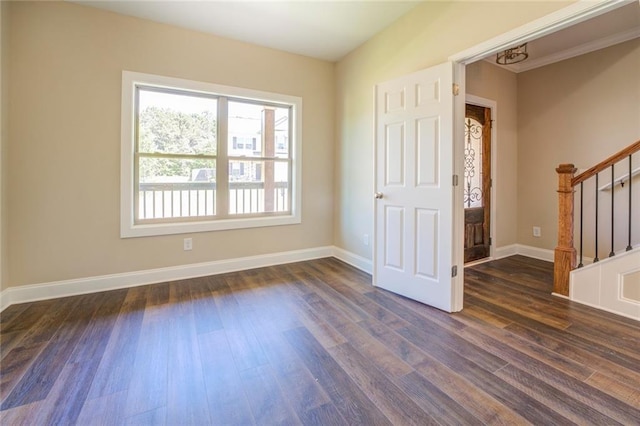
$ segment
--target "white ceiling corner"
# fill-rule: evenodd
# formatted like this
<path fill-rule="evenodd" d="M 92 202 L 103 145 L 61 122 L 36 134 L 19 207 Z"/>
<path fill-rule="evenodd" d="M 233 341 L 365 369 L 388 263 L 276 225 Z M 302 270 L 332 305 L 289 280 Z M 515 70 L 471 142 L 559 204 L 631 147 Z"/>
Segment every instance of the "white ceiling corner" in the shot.
<path fill-rule="evenodd" d="M 330 61 L 337 61 L 405 14 L 423 0 L 389 0 L 385 1 L 371 0 L 348 1 L 312 0 L 307 1 L 295 0 L 273 1 L 268 0 L 254 1 L 162 1 L 72 0 L 65 0 L 75 3 L 149 20 L 195 30 L 249 43 L 302 55 Z"/>

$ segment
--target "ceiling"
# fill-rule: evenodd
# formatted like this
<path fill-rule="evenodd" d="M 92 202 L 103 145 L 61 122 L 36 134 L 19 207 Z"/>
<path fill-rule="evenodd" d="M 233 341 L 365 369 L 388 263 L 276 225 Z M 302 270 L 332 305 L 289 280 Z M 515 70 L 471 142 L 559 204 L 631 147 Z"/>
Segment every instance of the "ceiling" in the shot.
<path fill-rule="evenodd" d="M 72 2 L 154 21 L 209 33 L 236 40 L 330 61 L 337 61 L 395 21 L 421 2 L 417 0 L 394 0 L 388 1 L 366 0 L 357 1 L 299 0 L 277 1 L 264 0 L 254 1 L 120 1 L 66 0 Z"/>
<path fill-rule="evenodd" d="M 418 5 L 421 0 L 344 0 L 340 1 L 320 0 L 288 0 L 282 1 L 264 0 L 246 1 L 242 0 L 188 1 L 139 0 L 135 1 L 105 0 L 66 0 L 76 3 L 163 23 L 196 30 L 254 44 L 329 61 L 337 61 Z M 505 67 L 514 72 L 522 72 L 629 40 L 640 36 L 640 2 L 635 1 L 607 13 L 528 43 L 529 58 L 523 62 Z M 495 56 L 485 59 L 495 63 Z"/>
<path fill-rule="evenodd" d="M 604 48 L 636 38 L 640 37 L 640 2 L 636 1 L 601 15 L 538 39 L 530 41 L 527 47 L 528 59 L 517 64 L 502 67 L 517 73 L 544 66 L 556 62 Z M 496 57 L 493 55 L 485 59 L 495 64 Z"/>

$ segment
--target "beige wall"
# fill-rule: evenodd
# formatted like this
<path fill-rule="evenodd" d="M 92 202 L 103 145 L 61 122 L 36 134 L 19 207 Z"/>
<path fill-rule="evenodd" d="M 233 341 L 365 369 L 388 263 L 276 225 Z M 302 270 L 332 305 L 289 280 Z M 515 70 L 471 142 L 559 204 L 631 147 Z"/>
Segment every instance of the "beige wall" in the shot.
<path fill-rule="evenodd" d="M 72 4 L 20 2 L 9 6 L 10 32 L 9 70 L 11 81 L 10 117 L 9 224 L 9 285 L 14 286 L 179 265 L 330 245 L 333 227 L 334 123 L 334 64 Z M 120 132 L 120 94 L 122 69 L 295 95 L 303 98 L 303 221 L 302 225 L 192 234 L 194 251 L 186 252 L 181 248 L 184 235 L 123 239 L 119 238 Z"/>
<path fill-rule="evenodd" d="M 605 49 L 527 72 L 518 74 L 518 243 L 552 250 L 556 244 L 557 208 L 557 176 L 555 169 L 560 163 L 573 163 L 581 172 L 640 138 L 640 38 Z M 542 238 L 532 238 L 532 229 L 534 225 L 542 227 Z M 610 212 L 610 207 L 603 206 L 602 213 Z M 610 249 L 610 243 L 607 247 L 601 246 L 608 253 Z"/>
<path fill-rule="evenodd" d="M 8 206 L 7 197 L 8 192 L 7 188 L 8 166 L 7 156 L 8 140 L 8 102 L 9 98 L 8 93 L 8 40 L 9 27 L 8 10 L 8 2 L 0 2 L 0 291 L 4 290 L 8 285 L 8 256 L 7 243 L 8 217 L 7 210 Z"/>
<path fill-rule="evenodd" d="M 2 204 L 1 213 L 3 248 L 10 245 L 12 251 L 2 250 L 2 287 L 172 266 L 334 244 L 370 260 L 372 247 L 363 244 L 363 235 L 373 233 L 373 88 L 376 83 L 443 62 L 451 55 L 566 6 L 569 2 L 426 2 L 340 61 L 338 65 L 67 3 L 2 2 L 2 105 L 11 107 L 2 109 Z M 303 225 L 196 234 L 192 253 L 182 251 L 182 235 L 120 240 L 119 236 L 120 77 L 123 69 L 303 96 L 304 107 L 303 128 Z M 631 122 L 639 116 L 637 77 L 628 73 L 638 67 L 637 40 L 600 59 L 572 59 L 579 64 L 571 71 L 562 71 L 562 63 L 518 75 L 518 98 L 531 92 L 533 99 L 513 109 L 513 78 L 488 64 L 479 63 L 468 66 L 468 93 L 498 101 L 498 145 L 496 243 L 498 247 L 516 242 L 546 248 L 555 246 L 555 189 L 543 194 L 530 184 L 556 180 L 543 171 L 570 160 L 583 168 L 618 148 L 614 142 L 597 142 L 579 155 L 594 154 L 598 159 L 568 157 L 567 134 L 551 137 L 539 132 L 570 122 L 564 112 L 553 116 L 560 106 L 574 105 L 571 121 L 578 140 L 612 131 L 601 128 L 589 130 L 604 115 L 608 122 Z M 623 97 L 626 107 L 585 112 L 583 99 L 596 91 L 603 100 Z M 638 127 L 617 129 L 623 146 L 638 138 Z M 543 239 L 530 238 L 532 225 L 543 226 Z M 11 77 L 11 96 L 4 90 Z M 558 89 L 567 87 L 570 93 L 561 96 Z M 521 165 L 517 174 L 512 169 L 514 163 Z M 533 87 L 543 81 L 543 90 Z M 8 115 L 12 126 L 7 130 Z"/>
<path fill-rule="evenodd" d="M 514 2 L 428 2 L 417 7 L 339 62 L 337 66 L 336 97 L 337 136 L 336 159 L 337 166 L 335 188 L 337 208 L 335 212 L 334 244 L 367 259 L 372 259 L 371 246 L 363 245 L 363 235 L 373 232 L 373 98 L 374 84 L 446 61 L 448 57 L 519 26 L 564 7 L 571 2 Z"/>
<path fill-rule="evenodd" d="M 494 238 L 493 245 L 498 248 L 517 243 L 517 198 L 518 167 L 517 103 L 517 75 L 504 69 L 484 61 L 478 61 L 466 67 L 466 93 L 494 101 L 496 105 L 496 110 L 493 118 L 496 137 L 493 142 L 492 161 L 495 167 L 492 174 L 494 184 L 492 189 L 495 201 L 495 214 L 491 224 Z"/>

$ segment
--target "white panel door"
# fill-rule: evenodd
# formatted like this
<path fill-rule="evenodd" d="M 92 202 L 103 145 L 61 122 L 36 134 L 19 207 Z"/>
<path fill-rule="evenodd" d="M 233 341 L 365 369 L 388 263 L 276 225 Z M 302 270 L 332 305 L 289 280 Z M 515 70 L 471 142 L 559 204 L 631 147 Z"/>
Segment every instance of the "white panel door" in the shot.
<path fill-rule="evenodd" d="M 375 190 L 374 285 L 449 312 L 460 309 L 454 305 L 452 276 L 454 209 L 453 176 L 454 172 L 453 107 L 453 63 L 447 63 L 380 84 L 376 86 L 376 105 Z"/>

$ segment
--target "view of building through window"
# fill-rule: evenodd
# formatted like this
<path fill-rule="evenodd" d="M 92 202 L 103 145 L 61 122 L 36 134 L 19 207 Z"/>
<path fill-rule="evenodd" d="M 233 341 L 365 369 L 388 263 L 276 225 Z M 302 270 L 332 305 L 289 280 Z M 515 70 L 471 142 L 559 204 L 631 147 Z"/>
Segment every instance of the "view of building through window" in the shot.
<path fill-rule="evenodd" d="M 229 214 L 284 211 L 288 209 L 289 155 L 289 108 L 267 106 L 237 101 L 228 101 L 228 138 L 229 178 L 230 186 L 236 186 L 238 190 L 230 192 L 229 207 Z"/>
<path fill-rule="evenodd" d="M 185 91 L 171 90 L 149 86 L 138 86 L 136 92 L 136 159 L 137 211 L 136 218 L 138 222 L 193 217 L 226 217 L 234 215 L 289 213 L 290 207 L 291 158 L 290 153 L 290 107 L 274 105 Z M 228 141 L 222 150 L 218 142 Z M 226 126 L 218 126 L 220 120 Z"/>

